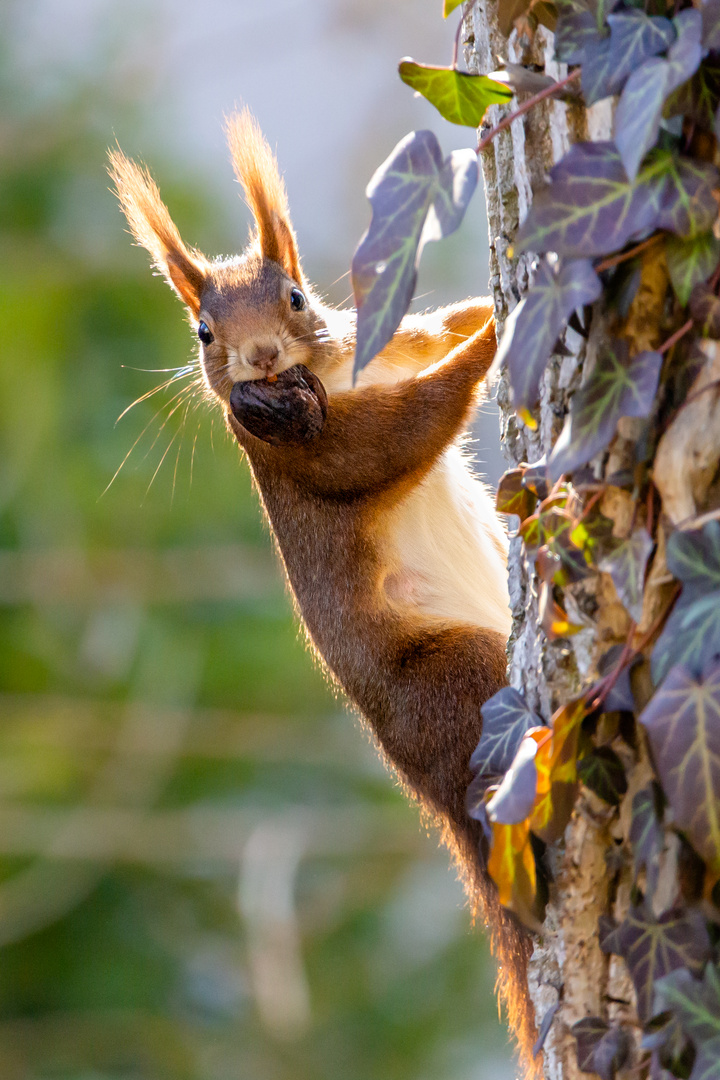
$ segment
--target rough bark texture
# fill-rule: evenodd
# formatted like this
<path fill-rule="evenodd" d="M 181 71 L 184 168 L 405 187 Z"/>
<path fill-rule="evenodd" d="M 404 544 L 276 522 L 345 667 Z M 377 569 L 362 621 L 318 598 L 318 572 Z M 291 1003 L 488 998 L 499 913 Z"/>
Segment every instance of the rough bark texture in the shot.
<path fill-rule="evenodd" d="M 601 952 L 598 942 L 598 916 L 608 913 L 622 918 L 627 910 L 631 881 L 628 869 L 608 869 L 607 855 L 628 832 L 632 797 L 648 778 L 647 765 L 628 760 L 630 789 L 617 813 L 588 793 L 581 795 L 562 842 L 548 853 L 552 879 L 545 923 L 530 964 L 529 985 L 539 1027 L 549 1008 L 558 1008 L 544 1047 L 547 1080 L 570 1080 L 580 1076 L 571 1025 L 588 1015 L 601 1015 L 609 1021 L 622 1018 L 636 1024 L 633 989 L 622 962 Z M 494 139 L 482 158 L 489 219 L 491 286 L 499 329 L 527 286 L 533 256 L 512 257 L 513 236 L 546 172 L 576 140 L 609 138 L 612 115 L 607 101 L 588 110 L 549 100 L 531 111 Z M 599 655 L 628 634 L 628 619 L 605 575 L 598 574 L 565 593 L 570 617 L 588 627 L 570 639 L 548 642 L 539 624 L 537 583 L 519 538 L 510 545 L 509 575 L 514 624 L 510 645 L 509 678 L 547 722 L 556 707 L 575 696 L 593 673 Z M 553 358 L 542 381 L 539 430 L 532 432 L 515 418 L 503 378 L 499 387 L 503 448 L 510 465 L 535 461 L 549 451 L 562 426 L 568 403 L 568 392 L 579 384 L 584 366 L 591 363 L 605 329 L 596 318 L 588 342 L 569 329 L 564 342 L 571 355 Z M 513 35 L 509 42 L 498 33 L 495 0 L 476 0 L 465 8 L 466 61 L 471 72 L 486 73 L 498 68 L 500 59 L 541 65 L 547 74 L 560 79 L 568 70 L 553 61 L 552 35 L 540 28 L 531 47 L 520 50 Z M 603 511 L 622 527 L 623 506 L 603 506 Z M 485 123 L 491 127 L 510 110 L 492 107 Z M 613 451 L 622 454 L 622 438 Z"/>

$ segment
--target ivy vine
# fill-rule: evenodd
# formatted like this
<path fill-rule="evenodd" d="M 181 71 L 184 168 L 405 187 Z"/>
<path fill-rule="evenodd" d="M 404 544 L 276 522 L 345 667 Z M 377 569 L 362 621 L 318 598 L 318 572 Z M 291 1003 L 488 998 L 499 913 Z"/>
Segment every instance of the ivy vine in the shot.
<path fill-rule="evenodd" d="M 431 131 L 413 132 L 401 141 L 370 182 L 371 223 L 352 260 L 352 278 L 358 314 L 357 374 L 389 340 L 409 307 L 423 245 L 457 229 L 478 181 L 477 157 L 517 118 L 553 95 L 588 105 L 614 97 L 613 141 L 578 142 L 554 165 L 514 238 L 514 250 L 534 255 L 532 284 L 506 321 L 499 349 L 519 423 L 536 428 L 542 379 L 569 326 L 587 340 L 599 325 L 598 343 L 548 458 L 507 471 L 498 486 L 497 509 L 513 517 L 533 569 L 542 628 L 549 641 L 570 637 L 593 623 L 573 597 L 582 583 L 607 573 L 626 612 L 627 635 L 598 659 L 598 678 L 544 720 L 509 686 L 483 706 L 483 735 L 471 763 L 475 776 L 467 795 L 468 812 L 483 824 L 488 868 L 503 902 L 532 928 L 543 919 L 543 846 L 562 838 L 582 786 L 610 810 L 631 799 L 631 823 L 624 851 L 633 873 L 632 905 L 620 924 L 604 919 L 598 931 L 602 950 L 622 956 L 636 991 L 644 1061 L 653 1074 L 703 1080 L 720 1077 L 720 527 L 717 453 L 704 462 L 703 513 L 677 520 L 682 499 L 661 485 L 660 446 L 689 406 L 719 395 L 718 358 L 720 331 L 720 175 L 716 167 L 720 137 L 720 1 L 614 0 L 499 0 L 500 32 L 529 43 L 540 23 L 554 33 L 555 59 L 569 68 L 558 82 L 516 63 L 484 76 L 458 70 L 459 24 L 452 64 L 447 69 L 403 59 L 399 76 L 452 122 L 478 128 L 489 105 L 506 106 L 519 94 L 529 94 L 472 148 L 445 156 Z M 635 1042 L 623 1025 L 590 1016 L 574 1026 L 580 1068 L 608 1079 L 631 1062 Z M 653 267 L 657 328 L 651 347 L 638 349 L 627 322 L 634 300 Z M 668 837 L 674 835 L 689 871 L 677 875 L 677 892 L 663 911 L 658 889 Z M 609 473 L 608 459 L 627 417 L 637 420 L 639 435 L 623 468 Z M 629 794 L 628 773 L 646 753 L 657 779 Z M 628 511 L 622 529 L 608 508 L 619 497 Z M 443 0 L 445 17 L 459 7 L 461 0 Z"/>

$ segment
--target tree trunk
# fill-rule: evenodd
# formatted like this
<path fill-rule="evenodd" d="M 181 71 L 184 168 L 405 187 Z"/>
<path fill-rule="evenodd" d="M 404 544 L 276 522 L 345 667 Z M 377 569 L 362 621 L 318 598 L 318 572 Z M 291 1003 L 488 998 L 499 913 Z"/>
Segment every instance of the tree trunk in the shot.
<path fill-rule="evenodd" d="M 647 764 L 628 763 L 629 789 L 618 814 L 584 788 L 562 840 L 548 852 L 551 871 L 550 892 L 544 923 L 530 964 L 529 986 L 539 1029 L 550 1010 L 556 1010 L 544 1047 L 544 1064 L 547 1080 L 570 1080 L 580 1076 L 572 1024 L 591 1015 L 637 1024 L 633 988 L 623 962 L 602 953 L 598 939 L 598 917 L 609 913 L 623 919 L 628 905 L 631 880 L 628 870 L 610 873 L 606 859 L 618 839 L 627 837 L 632 796 L 648 779 Z M 489 222 L 491 287 L 500 337 L 505 319 L 527 289 L 532 255 L 512 256 L 513 237 L 548 169 L 564 155 L 572 142 L 610 138 L 612 110 L 608 100 L 589 109 L 549 99 L 512 123 L 481 155 Z M 548 723 L 555 708 L 575 697 L 594 672 L 598 655 L 627 636 L 629 621 L 605 575 L 597 573 L 573 592 L 580 613 L 594 609 L 594 625 L 567 639 L 549 641 L 540 626 L 536 576 L 518 536 L 510 543 L 509 580 L 514 623 L 509 652 L 509 682 L 524 694 L 529 705 Z M 596 349 L 604 329 L 594 322 L 589 342 L 569 329 L 564 340 L 569 355 L 553 356 L 541 383 L 540 423 L 535 433 L 519 422 L 512 408 L 505 376 L 500 379 L 499 394 L 503 450 L 511 465 L 536 461 L 550 451 L 567 413 L 568 393 L 578 385 L 586 352 Z M 465 21 L 466 61 L 471 72 L 486 73 L 498 69 L 500 58 L 517 63 L 536 63 L 557 80 L 568 72 L 553 60 L 552 34 L 539 27 L 530 49 L 521 50 L 499 33 L 494 0 L 476 0 L 467 8 Z M 490 128 L 511 109 L 493 105 L 485 121 Z"/>

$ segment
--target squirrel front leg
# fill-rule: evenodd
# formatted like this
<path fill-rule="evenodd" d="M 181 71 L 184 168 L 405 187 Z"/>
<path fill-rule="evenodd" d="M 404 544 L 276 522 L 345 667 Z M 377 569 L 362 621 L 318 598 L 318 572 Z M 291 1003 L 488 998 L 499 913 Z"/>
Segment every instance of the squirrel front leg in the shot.
<path fill-rule="evenodd" d="M 441 453 L 458 435 L 467 419 L 478 384 L 486 374 L 496 350 L 494 324 L 490 322 L 450 352 L 444 360 L 414 378 L 390 387 L 372 387 L 331 397 L 324 430 L 315 440 L 300 448 L 270 447 L 261 452 L 282 457 L 282 469 L 300 486 L 324 497 L 355 498 L 411 483 L 415 485 L 431 468 Z M 247 446 L 252 458 L 254 448 Z"/>

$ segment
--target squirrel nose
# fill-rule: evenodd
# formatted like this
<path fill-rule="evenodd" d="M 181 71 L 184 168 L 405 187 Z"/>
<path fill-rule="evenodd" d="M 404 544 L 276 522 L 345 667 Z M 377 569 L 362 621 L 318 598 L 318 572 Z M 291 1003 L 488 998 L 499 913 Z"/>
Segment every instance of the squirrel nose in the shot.
<path fill-rule="evenodd" d="M 279 351 L 276 345 L 255 346 L 250 357 L 250 362 L 253 366 L 269 372 L 272 368 L 277 360 L 279 355 Z"/>

